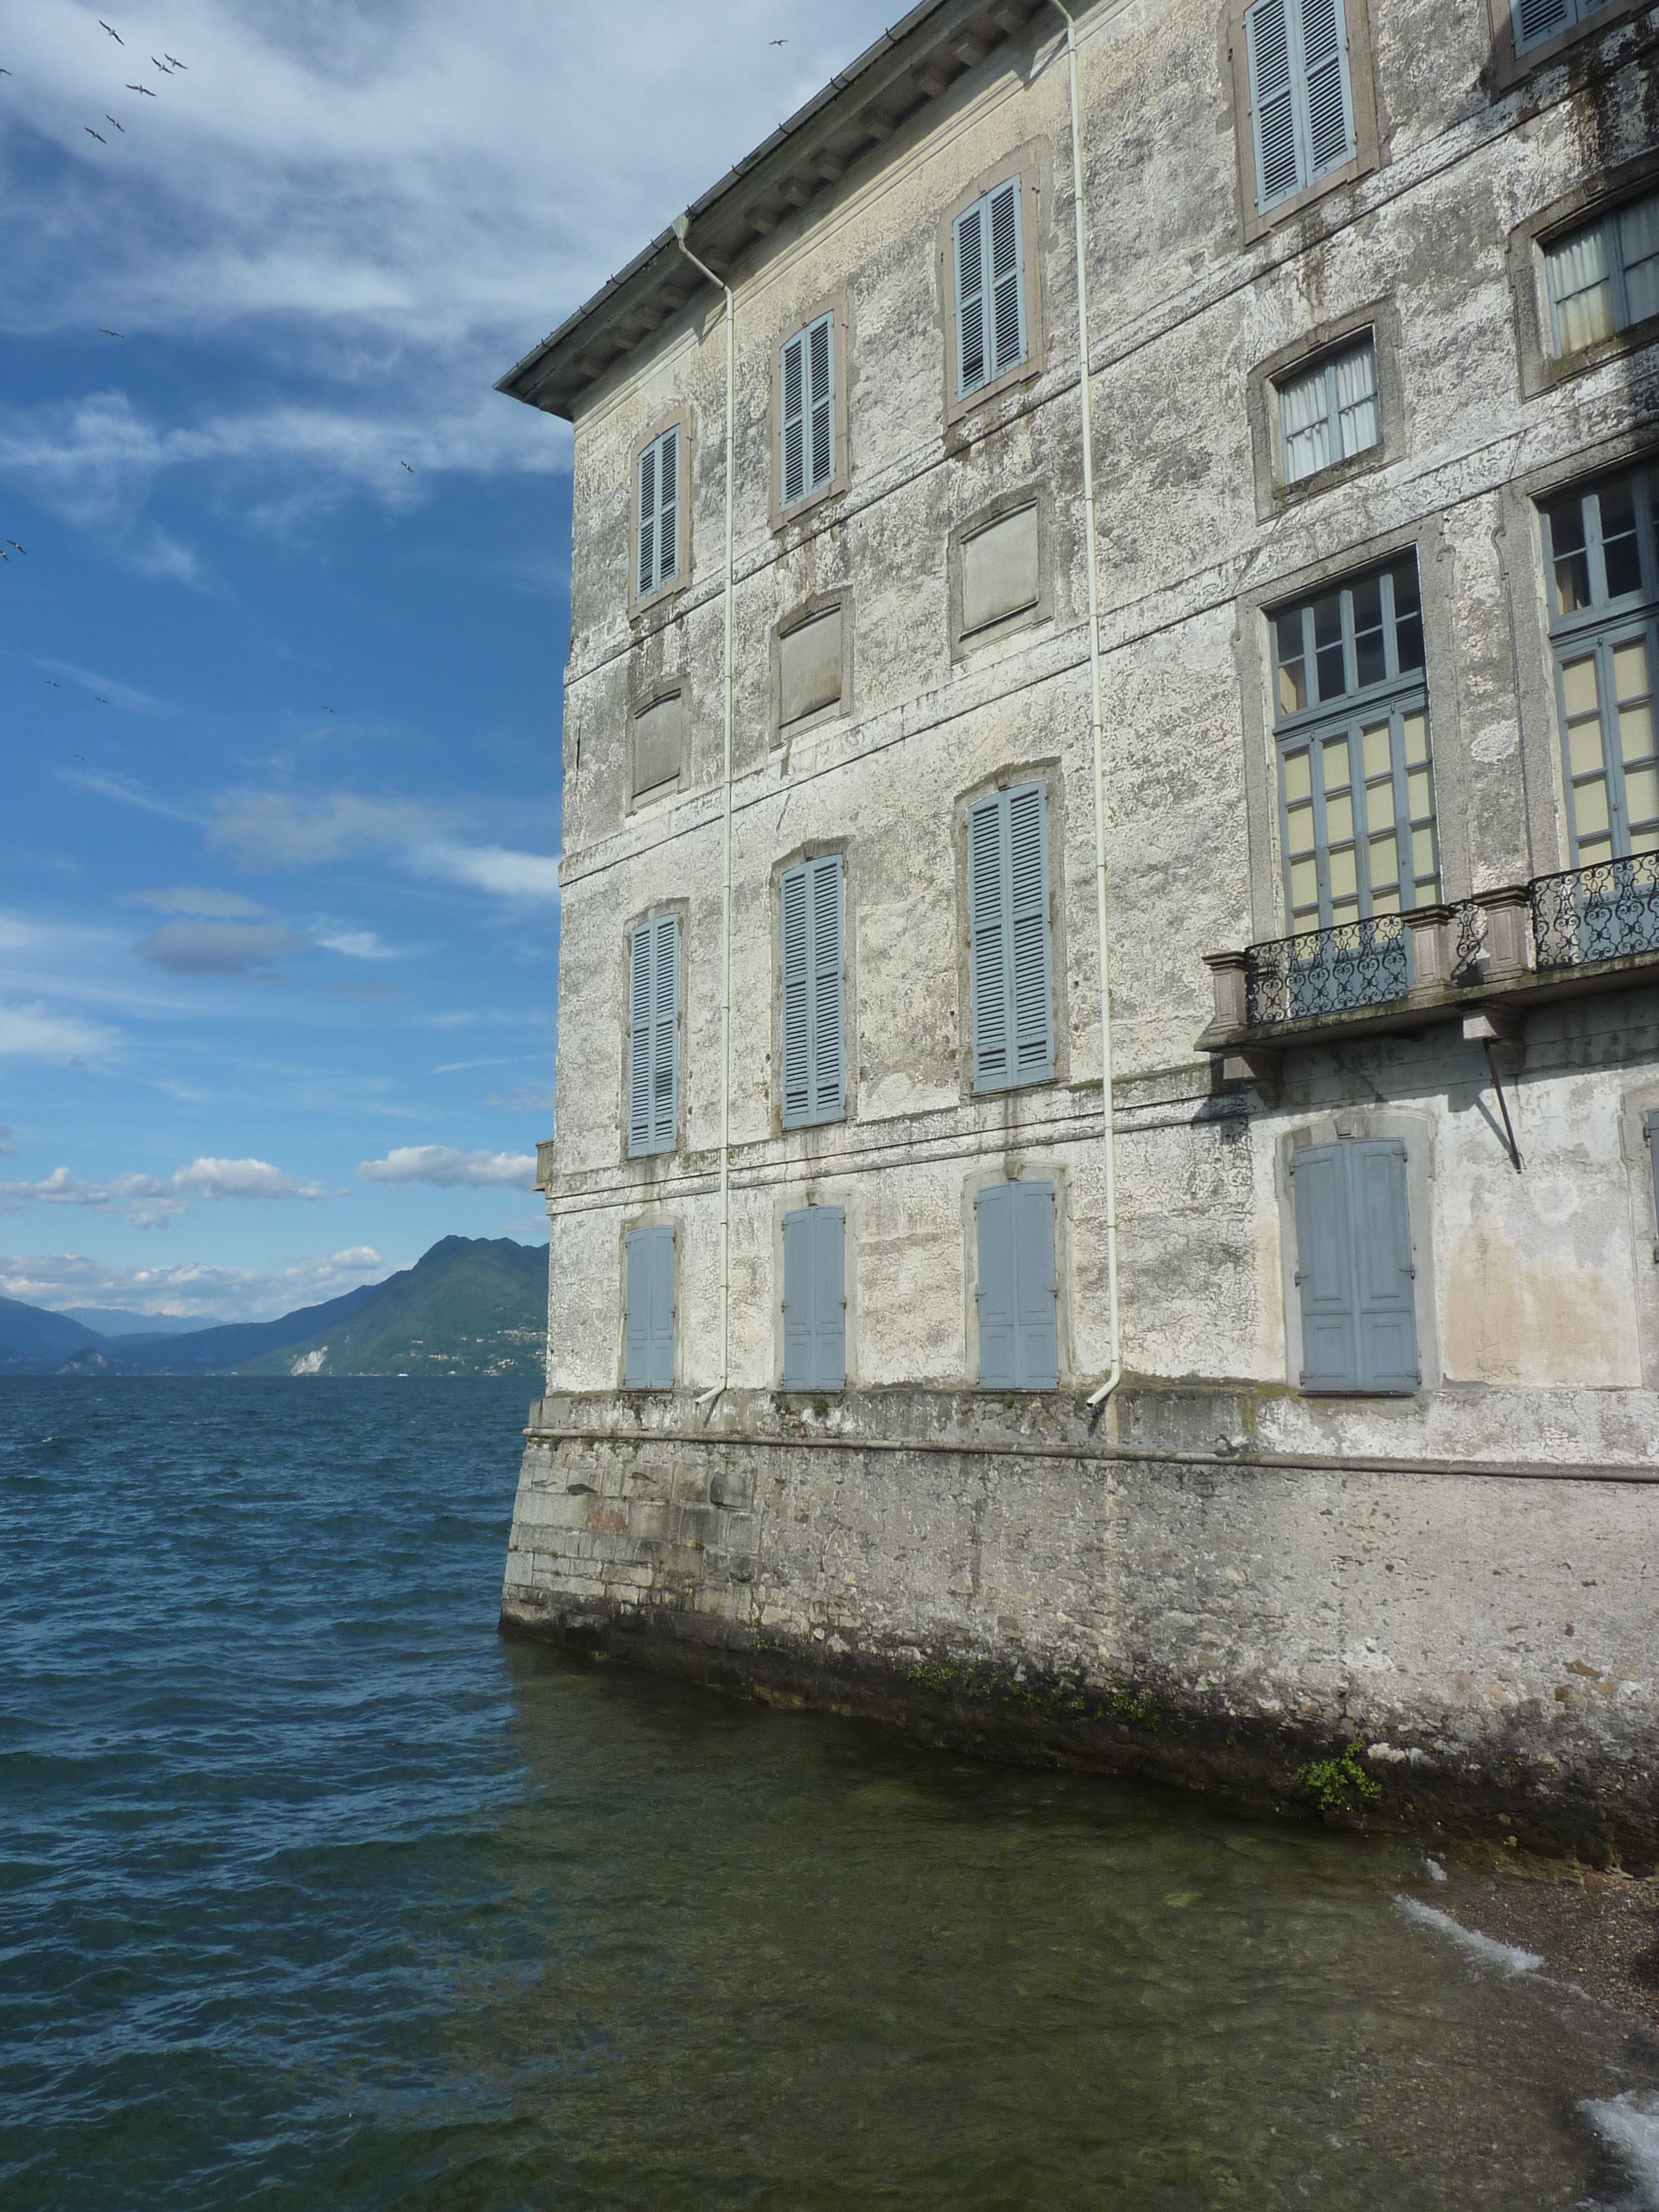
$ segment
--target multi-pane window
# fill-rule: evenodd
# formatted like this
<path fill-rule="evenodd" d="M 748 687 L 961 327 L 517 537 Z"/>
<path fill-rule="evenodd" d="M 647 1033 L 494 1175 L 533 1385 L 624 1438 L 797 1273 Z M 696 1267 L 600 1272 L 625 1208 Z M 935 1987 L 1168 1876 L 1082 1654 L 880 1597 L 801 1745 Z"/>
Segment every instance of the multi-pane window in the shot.
<path fill-rule="evenodd" d="M 781 880 L 782 1121 L 787 1128 L 839 1119 L 844 1111 L 845 1073 L 843 995 L 842 872 L 841 856 L 833 854 L 812 859 L 787 871 Z"/>
<path fill-rule="evenodd" d="M 653 1225 L 629 1231 L 625 1242 L 624 1388 L 668 1390 L 673 1384 L 675 1290 L 675 1232 L 670 1225 Z"/>
<path fill-rule="evenodd" d="M 674 579 L 679 571 L 680 444 L 678 426 L 671 426 L 646 446 L 639 456 L 636 470 L 636 596 L 642 600 Z"/>
<path fill-rule="evenodd" d="M 1303 1328 L 1302 1388 L 1313 1393 L 1370 1393 L 1413 1391 L 1420 1382 L 1414 1317 L 1413 1276 L 1404 1146 L 1393 1139 L 1352 1139 L 1296 1151 L 1291 1161 L 1297 1229 L 1297 1276 Z"/>
<path fill-rule="evenodd" d="M 674 1150 L 678 1115 L 678 916 L 671 914 L 639 924 L 630 933 L 629 1054 L 629 1152 L 631 1158 Z"/>
<path fill-rule="evenodd" d="M 1027 343 L 1019 179 L 1017 175 L 993 190 L 957 216 L 952 228 L 957 295 L 957 393 L 967 397 L 1021 364 L 1026 357 Z"/>
<path fill-rule="evenodd" d="M 780 463 L 781 507 L 787 508 L 830 483 L 835 474 L 833 382 L 833 315 L 827 312 L 788 340 L 781 350 Z"/>
<path fill-rule="evenodd" d="M 975 1194 L 976 1261 L 980 1387 L 988 1389 L 1052 1389 L 1057 1386 L 1057 1285 L 1054 1261 L 1054 1189 L 1048 1180 L 993 1182 Z"/>
<path fill-rule="evenodd" d="M 1659 314 L 1659 193 L 1632 201 L 1554 240 L 1544 249 L 1554 350 L 1562 356 Z"/>
<path fill-rule="evenodd" d="M 1368 945 L 1377 933 L 1366 926 L 1439 898 L 1439 883 L 1420 605 L 1415 562 L 1410 556 L 1279 611 L 1272 617 L 1282 837 L 1287 905 L 1292 933 L 1360 927 L 1355 944 Z M 1380 936 L 1395 944 L 1401 933 L 1384 927 Z"/>
<path fill-rule="evenodd" d="M 1054 1066 L 1045 792 L 1042 783 L 1033 782 L 989 796 L 973 805 L 969 817 L 969 949 L 973 1030 L 973 1088 L 976 1092 L 1004 1089 L 1052 1077 Z"/>
<path fill-rule="evenodd" d="M 1369 332 L 1361 343 L 1340 351 L 1278 386 L 1284 482 L 1294 483 L 1376 445 L 1381 435 L 1375 343 Z"/>
<path fill-rule="evenodd" d="M 1352 159 L 1356 145 L 1344 0 L 1257 0 L 1246 12 L 1245 21 L 1258 208 L 1262 212 L 1299 192 Z"/>
<path fill-rule="evenodd" d="M 1518 54 L 1540 44 L 1597 12 L 1608 0 L 1511 0 L 1515 46 Z"/>
<path fill-rule="evenodd" d="M 1653 470 L 1640 469 L 1575 490 L 1542 510 L 1553 641 L 1573 865 L 1583 868 L 1659 851 L 1659 748 L 1656 743 L 1655 672 L 1659 665 L 1659 553 L 1656 548 Z"/>
<path fill-rule="evenodd" d="M 845 1304 L 844 1214 L 840 1207 L 810 1206 L 787 1212 L 784 1220 L 784 1347 L 783 1382 L 786 1389 L 840 1390 L 845 1381 Z"/>

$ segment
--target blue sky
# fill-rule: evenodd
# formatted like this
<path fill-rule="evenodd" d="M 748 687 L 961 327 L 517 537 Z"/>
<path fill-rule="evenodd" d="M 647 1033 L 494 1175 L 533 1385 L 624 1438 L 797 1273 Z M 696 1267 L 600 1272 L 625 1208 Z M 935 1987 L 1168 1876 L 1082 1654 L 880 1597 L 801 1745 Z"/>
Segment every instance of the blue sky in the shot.
<path fill-rule="evenodd" d="M 492 392 L 493 381 L 693 198 L 878 34 L 892 9 L 833 0 L 582 8 L 520 0 L 160 0 L 137 11 L 33 0 L 0 25 L 0 153 L 6 196 L 6 278 L 0 297 L 0 1296 L 231 1317 L 277 1313 L 407 1264 L 442 1234 L 544 1236 L 529 1161 L 552 1123 L 559 834 L 559 708 L 568 623 L 568 429 Z"/>

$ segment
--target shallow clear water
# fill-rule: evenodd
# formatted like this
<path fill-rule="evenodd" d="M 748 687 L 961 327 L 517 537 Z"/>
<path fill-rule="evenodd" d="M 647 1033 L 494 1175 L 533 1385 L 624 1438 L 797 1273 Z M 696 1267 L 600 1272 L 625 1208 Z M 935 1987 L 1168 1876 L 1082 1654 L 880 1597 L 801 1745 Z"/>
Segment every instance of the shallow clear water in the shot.
<path fill-rule="evenodd" d="M 1407 1847 L 1237 1822 L 1196 1801 L 1089 1778 L 979 1767 L 834 1718 L 774 1712 L 499 1641 L 494 1624 L 525 1403 L 518 1382 L 0 1381 L 0 2207 L 99 2212 L 200 2208 L 1363 2208 L 1370 2212 L 1659 2203 L 1654 2047 L 1573 1992 L 1467 1953 L 1394 1901 L 1422 1868 Z"/>

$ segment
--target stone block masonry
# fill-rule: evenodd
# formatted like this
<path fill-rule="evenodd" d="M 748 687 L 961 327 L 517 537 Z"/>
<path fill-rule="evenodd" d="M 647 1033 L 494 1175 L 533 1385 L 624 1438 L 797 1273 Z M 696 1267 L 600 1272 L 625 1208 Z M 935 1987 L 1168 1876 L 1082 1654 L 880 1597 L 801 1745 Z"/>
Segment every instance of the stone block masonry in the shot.
<path fill-rule="evenodd" d="M 1141 1774 L 1263 1805 L 1354 1812 L 1382 1824 L 1496 1835 L 1595 1859 L 1654 1857 L 1659 1823 L 1654 1704 L 1659 1656 L 1652 1462 L 1321 1461 L 1273 1448 L 1277 1402 L 1255 1392 L 1130 1388 L 1109 1436 L 1093 1434 L 1077 1400 L 889 1390 L 813 1401 L 732 1393 L 707 1425 L 689 1396 L 634 1407 L 611 1396 L 544 1398 L 532 1405 L 503 1588 L 501 1628 L 751 1693 L 890 1720 L 926 1740 L 1012 1758 Z"/>

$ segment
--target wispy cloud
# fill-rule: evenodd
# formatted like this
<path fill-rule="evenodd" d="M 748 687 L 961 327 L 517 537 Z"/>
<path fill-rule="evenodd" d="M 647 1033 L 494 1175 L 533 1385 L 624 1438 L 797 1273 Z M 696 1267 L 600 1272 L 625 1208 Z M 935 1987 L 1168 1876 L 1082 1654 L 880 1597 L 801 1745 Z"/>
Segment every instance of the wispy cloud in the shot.
<path fill-rule="evenodd" d="M 173 975 L 194 977 L 250 975 L 290 953 L 308 948 L 310 939 L 280 925 L 226 921 L 175 920 L 166 923 L 139 944 L 138 951 L 148 963 Z"/>
<path fill-rule="evenodd" d="M 441 1188 L 504 1186 L 526 1189 L 532 1188 L 536 1161 L 533 1154 L 488 1152 L 483 1149 L 464 1153 L 454 1146 L 428 1145 L 393 1148 L 384 1159 L 358 1163 L 356 1173 L 364 1179 L 380 1183 L 424 1183 Z"/>
<path fill-rule="evenodd" d="M 550 1114 L 555 1103 L 553 1091 L 522 1087 L 506 1093 L 485 1097 L 484 1106 L 517 1112 Z"/>
<path fill-rule="evenodd" d="M 317 935 L 314 941 L 322 947 L 337 951 L 349 957 L 369 961 L 380 961 L 400 957 L 398 948 L 386 945 L 373 930 L 357 930 Z"/>
<path fill-rule="evenodd" d="M 135 1267 L 114 1265 L 78 1255 L 0 1255 L 0 1295 L 55 1310 L 70 1305 L 114 1305 L 150 1313 L 235 1320 L 271 1318 L 301 1306 L 318 1304 L 386 1274 L 389 1265 L 374 1248 L 362 1244 L 325 1255 L 301 1257 L 264 1272 L 198 1263 Z"/>
<path fill-rule="evenodd" d="M 9 1126 L 0 1123 L 0 1156 L 14 1155 L 18 1148 L 14 1139 L 14 1132 Z"/>
<path fill-rule="evenodd" d="M 71 1017 L 55 1013 L 39 1003 L 27 1006 L 0 1006 L 0 1055 L 58 1060 L 88 1060 L 106 1054 L 118 1041 L 112 1031 Z"/>
<path fill-rule="evenodd" d="M 182 884 L 167 890 L 144 890 L 129 895 L 133 902 L 143 903 L 159 912 L 216 918 L 261 919 L 267 911 L 253 901 L 234 893 Z"/>
<path fill-rule="evenodd" d="M 30 1204 L 64 1205 L 118 1212 L 138 1227 L 161 1227 L 186 1211 L 191 1203 L 230 1200 L 319 1200 L 333 1195 L 322 1184 L 301 1182 L 261 1160 L 199 1158 L 163 1178 L 128 1172 L 100 1183 L 78 1178 L 61 1165 L 39 1182 L 0 1182 L 0 1212 L 15 1212 Z"/>
<path fill-rule="evenodd" d="M 511 900 L 556 903 L 559 897 L 558 857 L 537 854 L 493 846 L 466 846 L 447 842 L 437 842 L 416 848 L 410 857 L 421 871 L 478 888 Z"/>

